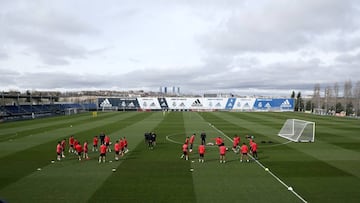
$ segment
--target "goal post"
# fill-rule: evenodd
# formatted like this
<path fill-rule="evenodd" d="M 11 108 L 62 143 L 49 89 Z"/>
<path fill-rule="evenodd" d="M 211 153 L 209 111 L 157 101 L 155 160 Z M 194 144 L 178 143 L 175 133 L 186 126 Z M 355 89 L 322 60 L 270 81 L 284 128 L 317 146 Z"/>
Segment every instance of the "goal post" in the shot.
<path fill-rule="evenodd" d="M 72 115 L 77 114 L 79 110 L 76 108 L 66 108 L 65 111 L 65 115 Z"/>
<path fill-rule="evenodd" d="M 315 122 L 308 121 L 296 119 L 287 119 L 283 126 L 278 134 L 281 137 L 285 138 L 294 142 L 314 142 L 315 134 Z"/>
<path fill-rule="evenodd" d="M 103 106 L 102 109 L 103 112 L 108 111 L 118 111 L 118 107 L 116 106 Z"/>

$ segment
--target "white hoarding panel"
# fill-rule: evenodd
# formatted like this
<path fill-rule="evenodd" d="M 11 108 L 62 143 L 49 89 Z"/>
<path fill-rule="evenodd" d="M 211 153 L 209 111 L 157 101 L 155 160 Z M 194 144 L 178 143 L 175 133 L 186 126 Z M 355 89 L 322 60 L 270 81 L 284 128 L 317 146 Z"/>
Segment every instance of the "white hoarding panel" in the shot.
<path fill-rule="evenodd" d="M 167 97 L 165 98 L 168 105 L 169 109 L 181 110 L 192 109 L 204 109 L 204 98 L 189 98 L 171 97 Z"/>
<path fill-rule="evenodd" d="M 229 98 L 203 98 L 205 99 L 204 106 L 205 109 L 224 110 L 225 109 L 228 99 Z"/>
<path fill-rule="evenodd" d="M 137 98 L 141 109 L 161 109 L 161 107 L 157 98 L 152 98 L 140 97 L 138 98 Z"/>
<path fill-rule="evenodd" d="M 236 98 L 235 105 L 234 103 L 233 110 L 245 111 L 248 111 L 253 110 L 254 104 L 256 100 L 255 98 Z"/>

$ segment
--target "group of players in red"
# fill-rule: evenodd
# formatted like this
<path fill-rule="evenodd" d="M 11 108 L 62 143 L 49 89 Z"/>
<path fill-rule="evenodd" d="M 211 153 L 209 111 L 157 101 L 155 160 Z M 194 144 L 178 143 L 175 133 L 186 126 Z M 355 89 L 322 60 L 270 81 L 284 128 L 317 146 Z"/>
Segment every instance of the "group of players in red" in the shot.
<path fill-rule="evenodd" d="M 107 152 L 111 152 L 111 144 L 110 137 L 106 135 L 102 132 L 99 136 L 94 136 L 93 141 L 93 146 L 92 151 L 95 152 L 100 151 L 99 160 L 98 158 L 99 163 L 106 161 L 106 156 Z M 68 142 L 69 146 L 69 151 L 68 149 L 69 154 L 73 153 L 77 155 L 79 162 L 83 159 L 89 159 L 88 151 L 88 143 L 89 142 L 85 141 L 82 146 L 81 143 L 71 135 Z M 128 152 L 128 143 L 125 137 L 123 137 L 118 140 L 117 139 L 114 145 L 115 157 L 116 161 L 126 153 Z M 66 139 L 62 139 L 64 140 L 58 142 L 56 149 L 57 155 L 57 160 L 59 161 L 63 158 L 65 158 Z M 99 139 L 100 141 L 100 148 L 99 145 Z"/>
<path fill-rule="evenodd" d="M 249 162 L 249 158 L 248 154 L 251 153 L 254 159 L 258 159 L 257 150 L 257 145 L 252 136 L 245 136 L 249 141 L 249 147 L 244 141 L 240 147 L 240 137 L 236 134 L 233 139 L 233 144 L 232 149 L 236 154 L 240 152 L 240 161 L 241 163 L 245 157 L 247 162 Z M 98 158 L 99 163 L 106 161 L 106 156 L 107 152 L 111 152 L 111 146 L 110 137 L 106 135 L 102 132 L 99 136 L 94 136 L 93 141 L 93 146 L 92 151 L 95 152 L 100 151 L 99 160 Z M 89 159 L 88 150 L 88 142 L 86 141 L 82 144 L 72 135 L 69 139 L 69 153 L 75 153 L 78 157 L 79 162 L 83 159 Z M 128 152 L 128 144 L 126 138 L 122 137 L 114 143 L 115 159 L 116 161 L 126 153 Z M 190 137 L 186 137 L 185 141 L 182 147 L 182 154 L 180 158 L 187 160 L 189 160 L 189 155 L 193 150 L 194 143 L 196 134 L 194 132 Z M 228 150 L 224 143 L 224 140 L 220 137 L 214 138 L 215 142 L 219 149 L 220 158 L 220 163 L 226 163 L 226 153 Z M 206 134 L 202 132 L 201 137 L 201 144 L 198 146 L 199 162 L 203 163 L 206 150 L 205 142 Z M 58 162 L 65 157 L 66 139 L 62 139 L 64 140 L 58 142 L 56 149 Z M 215 145 L 211 142 L 206 144 L 207 145 Z M 98 149 L 99 140 L 100 138 L 100 149 Z"/>
<path fill-rule="evenodd" d="M 246 161 L 249 162 L 249 155 L 247 154 L 251 153 L 254 159 L 258 159 L 257 150 L 257 143 L 254 141 L 252 136 L 248 136 L 248 134 L 246 137 L 249 141 L 249 147 L 244 141 L 240 147 L 240 140 L 241 140 L 239 136 L 235 135 L 233 139 L 233 144 L 232 149 L 236 154 L 240 152 L 240 162 L 243 162 L 243 159 L 246 158 Z M 189 159 L 189 153 L 191 153 L 193 149 L 193 145 L 195 138 L 195 133 L 190 136 L 191 137 L 186 137 L 184 144 L 182 146 L 182 152 L 183 152 L 180 158 L 187 160 Z M 226 161 L 226 153 L 228 150 L 224 143 L 224 141 L 220 136 L 216 138 L 214 138 L 215 142 L 215 143 L 219 148 L 219 152 L 220 156 L 219 158 L 220 163 L 225 163 Z M 199 162 L 203 163 L 204 162 L 205 148 L 205 137 L 206 137 L 205 133 L 202 133 L 201 137 L 202 139 L 201 144 L 198 146 Z M 215 145 L 211 142 L 206 144 L 207 145 Z"/>

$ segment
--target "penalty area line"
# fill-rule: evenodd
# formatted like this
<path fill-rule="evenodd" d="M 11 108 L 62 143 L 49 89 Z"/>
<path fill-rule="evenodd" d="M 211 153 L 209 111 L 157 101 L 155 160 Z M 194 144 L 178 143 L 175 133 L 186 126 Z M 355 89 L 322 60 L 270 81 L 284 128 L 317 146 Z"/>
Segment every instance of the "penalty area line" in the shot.
<path fill-rule="evenodd" d="M 267 169 L 261 162 L 257 160 L 252 156 L 249 153 L 249 155 L 258 165 L 269 173 L 269 174 L 284 186 L 290 191 L 303 202 L 306 203 L 307 203 L 307 201 L 297 193 L 293 190 L 293 188 L 289 186 L 283 181 L 273 173 L 269 170 L 266 170 Z M 215 127 L 215 126 L 209 123 L 210 126 L 231 141 L 233 140 L 223 132 Z"/>

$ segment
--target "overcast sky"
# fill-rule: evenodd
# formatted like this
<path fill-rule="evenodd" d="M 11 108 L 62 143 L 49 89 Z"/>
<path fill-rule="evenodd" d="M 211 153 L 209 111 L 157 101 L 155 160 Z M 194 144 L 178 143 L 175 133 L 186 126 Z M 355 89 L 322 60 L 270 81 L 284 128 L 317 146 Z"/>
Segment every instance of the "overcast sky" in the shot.
<path fill-rule="evenodd" d="M 15 90 L 134 90 L 159 91 L 159 86 L 180 87 L 182 93 L 218 93 L 222 92 L 246 95 L 262 95 L 289 96 L 293 90 L 304 95 L 313 93 L 315 83 L 320 83 L 322 87 L 347 80 L 360 81 L 360 1 L 356 0 L 221 0 L 128 0 L 105 0 L 101 1 L 83 0 L 64 0 L 60 1 L 38 0 L 0 0 L 0 91 Z"/>

